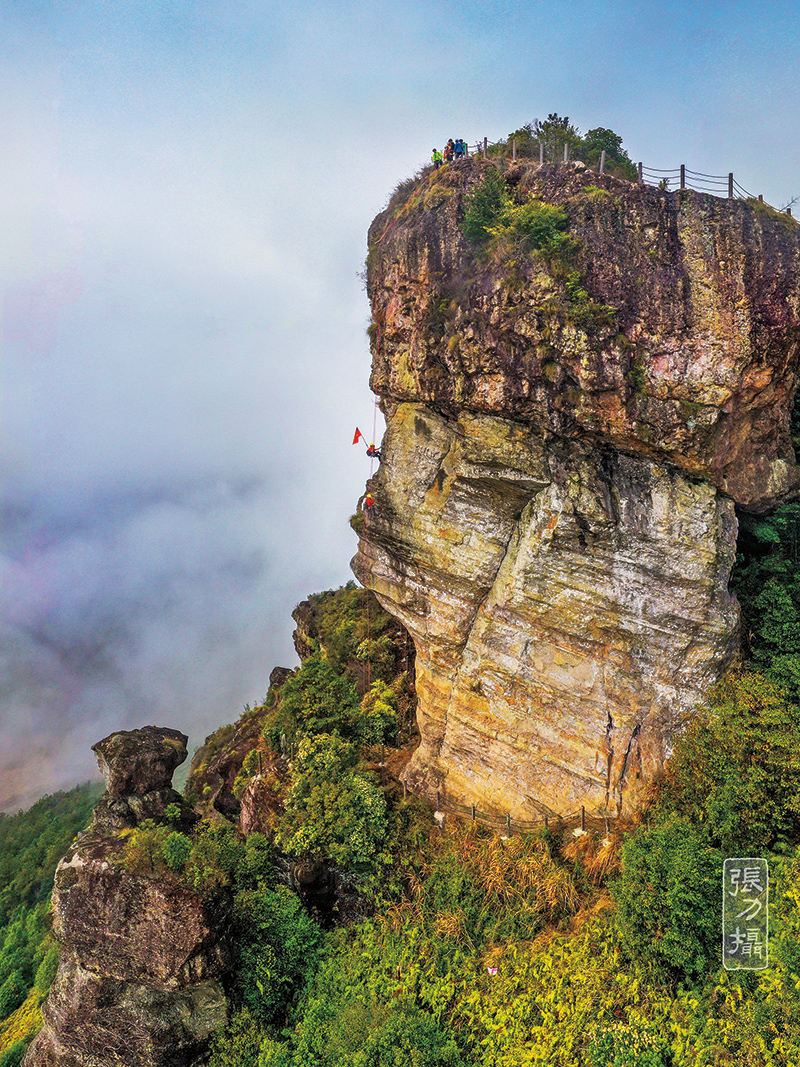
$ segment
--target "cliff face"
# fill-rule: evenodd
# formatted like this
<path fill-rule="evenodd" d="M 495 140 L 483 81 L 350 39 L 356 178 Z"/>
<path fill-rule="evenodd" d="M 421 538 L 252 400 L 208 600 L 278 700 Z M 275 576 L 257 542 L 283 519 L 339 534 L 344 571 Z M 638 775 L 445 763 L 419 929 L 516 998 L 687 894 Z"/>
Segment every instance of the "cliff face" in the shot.
<path fill-rule="evenodd" d="M 204 898 L 174 879 L 132 873 L 124 866 L 122 829 L 135 827 L 144 817 L 162 821 L 167 804 L 182 808 L 178 824 L 188 826 L 195 818 L 170 785 L 173 771 L 186 757 L 186 737 L 176 731 L 148 727 L 112 735 L 94 746 L 107 787 L 91 826 L 80 836 L 58 867 L 53 895 L 53 932 L 60 945 L 59 971 L 43 1008 L 45 1026 L 26 1054 L 24 1067 L 107 1067 L 111 1065 L 146 1067 L 187 1067 L 201 1061 L 212 1033 L 226 1021 L 226 1004 L 220 980 L 229 962 L 224 935 L 228 911 L 225 897 Z"/>
<path fill-rule="evenodd" d="M 475 160 L 423 180 L 403 207 L 391 206 L 370 228 L 369 290 L 374 313 L 372 384 L 388 417 L 382 464 L 371 486 L 376 505 L 366 516 L 353 570 L 412 634 L 416 645 L 421 744 L 407 772 L 410 784 L 520 816 L 587 807 L 617 811 L 635 805 L 641 788 L 661 766 L 680 721 L 719 676 L 738 645 L 738 611 L 726 585 L 735 554 L 734 502 L 753 510 L 767 509 L 799 484 L 788 429 L 800 340 L 800 226 L 764 208 L 687 193 L 682 197 L 569 168 L 508 168 L 507 186 L 519 203 L 535 196 L 567 211 L 572 263 L 506 246 L 479 262 L 459 231 L 466 199 L 491 165 Z"/>

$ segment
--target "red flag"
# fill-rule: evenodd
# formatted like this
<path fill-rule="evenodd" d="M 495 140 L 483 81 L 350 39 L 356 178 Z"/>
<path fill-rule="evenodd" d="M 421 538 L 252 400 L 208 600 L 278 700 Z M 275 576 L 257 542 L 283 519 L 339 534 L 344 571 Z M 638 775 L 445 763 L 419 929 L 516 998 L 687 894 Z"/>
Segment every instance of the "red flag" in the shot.
<path fill-rule="evenodd" d="M 360 430 L 356 426 L 355 434 L 352 442 L 354 445 L 358 443 L 359 440 L 363 438 L 363 435 Z"/>

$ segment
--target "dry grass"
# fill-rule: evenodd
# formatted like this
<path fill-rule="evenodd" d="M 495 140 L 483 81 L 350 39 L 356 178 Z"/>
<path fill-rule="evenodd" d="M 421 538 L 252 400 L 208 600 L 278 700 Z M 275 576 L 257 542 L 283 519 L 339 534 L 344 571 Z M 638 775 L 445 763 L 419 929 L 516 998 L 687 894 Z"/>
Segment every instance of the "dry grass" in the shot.
<path fill-rule="evenodd" d="M 487 895 L 500 903 L 517 906 L 548 919 L 560 914 L 574 912 L 580 904 L 580 898 L 571 873 L 554 859 L 543 839 L 529 835 L 516 835 L 507 839 L 492 835 L 486 835 L 471 827 L 452 834 L 452 842 L 462 863 L 474 871 Z"/>
<path fill-rule="evenodd" d="M 564 859 L 580 865 L 590 880 L 596 885 L 604 884 L 606 880 L 619 874 L 621 869 L 621 851 L 625 838 L 635 826 L 635 820 L 616 820 L 608 833 L 600 830 L 593 830 L 582 833 L 568 832 L 562 841 L 559 851 Z"/>

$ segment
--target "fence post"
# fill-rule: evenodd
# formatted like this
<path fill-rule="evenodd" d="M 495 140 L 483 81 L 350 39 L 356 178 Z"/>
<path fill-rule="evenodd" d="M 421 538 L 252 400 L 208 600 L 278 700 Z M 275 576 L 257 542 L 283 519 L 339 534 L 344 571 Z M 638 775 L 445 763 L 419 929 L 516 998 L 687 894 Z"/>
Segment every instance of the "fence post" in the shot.
<path fill-rule="evenodd" d="M 471 806 L 471 818 L 473 825 L 476 819 L 476 808 L 474 802 Z"/>
<path fill-rule="evenodd" d="M 484 136 L 483 143 L 483 158 L 486 159 L 488 143 L 488 138 Z"/>
<path fill-rule="evenodd" d="M 582 831 L 585 831 L 585 806 L 582 805 L 581 812 L 581 825 L 580 827 Z"/>
<path fill-rule="evenodd" d="M 640 161 L 637 166 L 638 178 L 638 184 L 643 184 L 643 165 Z"/>
<path fill-rule="evenodd" d="M 543 165 L 544 159 L 544 146 L 543 142 L 540 142 L 539 147 L 539 166 Z"/>
<path fill-rule="evenodd" d="M 511 818 L 510 813 L 507 813 L 506 819 L 506 823 L 507 833 L 510 837 L 511 833 Z"/>
<path fill-rule="evenodd" d="M 734 182 L 734 176 L 732 171 L 728 175 L 728 198 L 733 200 L 734 192 L 733 186 Z"/>
<path fill-rule="evenodd" d="M 680 170 L 680 189 L 685 191 L 685 165 L 681 163 Z"/>
<path fill-rule="evenodd" d="M 259 771 L 259 775 L 263 777 L 263 771 L 262 754 L 260 750 L 258 752 Z"/>
<path fill-rule="evenodd" d="M 568 161 L 568 144 L 564 144 L 564 157 L 563 161 L 566 165 Z"/>
<path fill-rule="evenodd" d="M 512 147 L 512 162 L 516 163 L 517 159 L 517 139 L 514 137 Z"/>
<path fill-rule="evenodd" d="M 604 168 L 606 155 L 606 151 L 604 148 L 601 152 L 600 165 L 599 173 L 602 175 L 604 172 Z"/>
<path fill-rule="evenodd" d="M 759 194 L 758 199 L 760 203 L 763 203 L 763 194 Z"/>
<path fill-rule="evenodd" d="M 437 790 L 437 795 L 436 793 L 437 800 L 436 809 L 437 811 L 441 811 L 441 795 L 439 790 Z"/>
<path fill-rule="evenodd" d="M 786 212 L 786 214 L 790 217 L 792 217 L 792 211 L 791 207 L 787 207 Z"/>

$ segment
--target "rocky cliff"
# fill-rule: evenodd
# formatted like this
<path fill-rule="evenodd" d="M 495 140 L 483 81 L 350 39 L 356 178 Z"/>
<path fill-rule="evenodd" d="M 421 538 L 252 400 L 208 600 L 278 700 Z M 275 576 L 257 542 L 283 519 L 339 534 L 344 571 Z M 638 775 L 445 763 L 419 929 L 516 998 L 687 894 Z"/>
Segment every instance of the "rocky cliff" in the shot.
<path fill-rule="evenodd" d="M 171 729 L 149 728 L 114 734 L 93 746 L 108 787 L 96 809 L 94 820 L 58 866 L 53 894 L 53 932 L 60 945 L 59 971 L 43 1008 L 45 1026 L 24 1057 L 25 1067 L 128 1067 L 188 1067 L 202 1061 L 212 1033 L 226 1021 L 226 1003 L 220 981 L 229 962 L 225 936 L 229 908 L 225 895 L 201 896 L 174 877 L 131 873 L 124 861 L 125 833 L 146 818 L 161 822 L 170 804 L 173 825 L 188 827 L 196 818 L 171 787 L 172 772 L 186 759 L 186 736 Z"/>
<path fill-rule="evenodd" d="M 416 647 L 421 743 L 408 769 L 408 784 L 525 818 L 542 811 L 627 810 L 637 804 L 642 787 L 660 769 L 681 722 L 729 663 L 738 645 L 738 609 L 727 585 L 736 545 L 735 505 L 761 512 L 796 491 L 799 481 L 788 427 L 800 356 L 800 226 L 761 204 L 651 189 L 572 167 L 509 166 L 475 159 L 424 177 L 404 190 L 374 222 L 369 235 L 368 286 L 372 307 L 373 385 L 388 421 L 382 463 L 370 486 L 376 505 L 365 515 L 353 571 L 412 634 Z M 469 199 L 495 165 L 502 167 L 511 204 L 557 204 L 567 221 L 569 239 L 560 255 L 534 250 L 516 235 L 498 233 L 482 255 L 469 246 L 460 228 Z"/>

